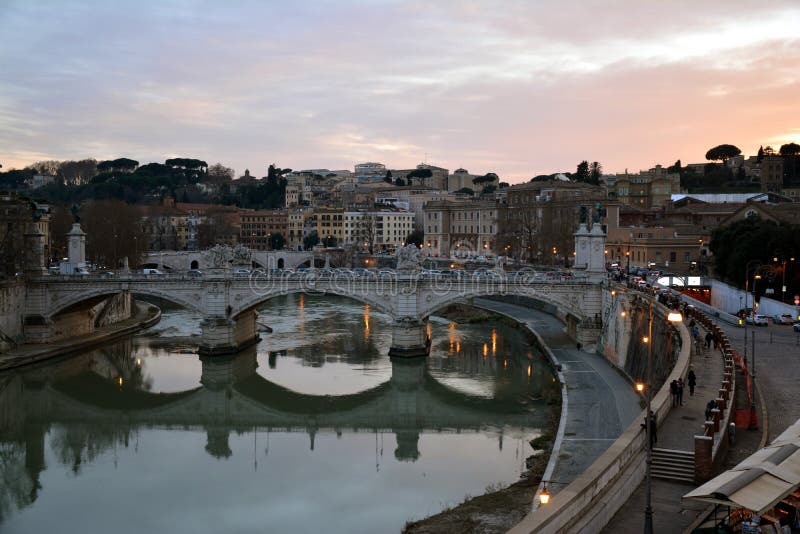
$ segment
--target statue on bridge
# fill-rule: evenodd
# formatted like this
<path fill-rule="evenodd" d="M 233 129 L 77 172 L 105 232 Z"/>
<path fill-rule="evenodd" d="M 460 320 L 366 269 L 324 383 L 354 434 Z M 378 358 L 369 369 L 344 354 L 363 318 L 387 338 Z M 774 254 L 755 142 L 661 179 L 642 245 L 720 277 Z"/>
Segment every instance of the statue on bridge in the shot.
<path fill-rule="evenodd" d="M 403 272 L 409 272 L 421 270 L 423 258 L 421 250 L 414 244 L 410 243 L 404 247 L 398 247 L 395 254 L 397 262 L 396 270 Z"/>
<path fill-rule="evenodd" d="M 206 251 L 204 254 L 206 261 L 212 268 L 222 268 L 231 264 L 238 265 L 251 265 L 252 257 L 252 251 L 248 248 L 240 244 L 235 247 L 227 245 L 221 245 L 217 244 Z"/>
<path fill-rule="evenodd" d="M 250 266 L 252 261 L 252 251 L 247 247 L 241 244 L 237 244 L 232 251 L 232 256 L 231 260 L 233 264 L 238 265 L 245 265 Z"/>

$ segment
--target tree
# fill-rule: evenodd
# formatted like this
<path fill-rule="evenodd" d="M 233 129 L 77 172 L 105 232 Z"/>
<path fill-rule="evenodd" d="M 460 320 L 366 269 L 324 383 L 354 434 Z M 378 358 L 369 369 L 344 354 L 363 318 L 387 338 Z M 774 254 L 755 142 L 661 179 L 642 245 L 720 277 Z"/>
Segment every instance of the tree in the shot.
<path fill-rule="evenodd" d="M 500 182 L 499 184 L 499 188 L 502 189 L 510 187 L 510 184 L 507 182 Z"/>
<path fill-rule="evenodd" d="M 708 150 L 705 157 L 710 161 L 722 161 L 724 164 L 729 158 L 737 156 L 741 154 L 741 150 L 736 146 L 727 144 L 722 144 Z"/>
<path fill-rule="evenodd" d="M 61 162 L 54 160 L 47 160 L 43 161 L 36 162 L 26 167 L 33 170 L 38 174 L 44 175 L 55 176 L 58 174 L 58 170 Z"/>
<path fill-rule="evenodd" d="M 596 161 L 591 163 L 589 171 L 589 175 L 588 182 L 594 185 L 599 185 L 602 174 L 602 165 Z"/>
<path fill-rule="evenodd" d="M 384 180 L 386 183 L 391 184 L 393 183 L 392 174 L 391 170 L 387 170 Z"/>
<path fill-rule="evenodd" d="M 303 246 L 304 250 L 311 250 L 315 245 L 319 243 L 319 237 L 316 231 L 312 231 L 303 238 Z"/>
<path fill-rule="evenodd" d="M 213 184 L 220 184 L 232 181 L 235 174 L 234 170 L 225 166 L 218 162 L 208 168 L 207 178 L 207 182 Z"/>
<path fill-rule="evenodd" d="M 800 146 L 796 143 L 792 142 L 787 144 L 782 145 L 779 150 L 779 154 L 782 156 L 793 156 L 800 155 Z"/>
<path fill-rule="evenodd" d="M 355 236 L 355 240 L 358 246 L 365 245 L 368 249 L 370 254 L 374 254 L 374 247 L 376 240 L 376 233 L 377 235 L 375 217 L 367 213 L 363 213 L 356 224 Z"/>
<path fill-rule="evenodd" d="M 67 255 L 67 240 L 66 235 L 69 231 L 74 221 L 74 217 L 66 207 L 62 206 L 55 206 L 52 208 L 49 226 L 49 231 L 51 243 L 50 254 L 51 258 L 59 260 Z"/>
<path fill-rule="evenodd" d="M 97 170 L 100 172 L 116 171 L 125 172 L 134 172 L 137 168 L 140 162 L 127 158 L 117 158 L 119 159 L 102 161 L 97 164 Z"/>
<path fill-rule="evenodd" d="M 275 250 L 282 250 L 285 245 L 285 240 L 284 236 L 280 233 L 274 233 L 269 236 L 269 243 L 270 249 Z"/>
<path fill-rule="evenodd" d="M 482 188 L 481 195 L 489 195 L 493 193 L 494 193 L 497 188 L 498 187 L 493 184 L 488 184 Z"/>
<path fill-rule="evenodd" d="M 406 185 L 406 181 L 399 177 L 395 179 L 395 186 L 401 187 Z"/>
<path fill-rule="evenodd" d="M 424 234 L 422 230 L 417 229 L 409 233 L 405 240 L 405 244 L 413 244 L 419 246 L 424 244 Z"/>
<path fill-rule="evenodd" d="M 128 257 L 131 266 L 137 266 L 146 247 L 145 239 L 140 222 L 140 213 L 137 208 L 118 200 L 99 200 L 86 203 L 81 208 L 81 222 L 83 229 L 86 233 L 86 249 L 87 257 L 97 264 L 113 269 L 121 267 L 123 257 Z"/>
<path fill-rule="evenodd" d="M 470 188 L 466 187 L 464 187 L 455 192 L 455 193 L 460 194 L 465 194 L 471 196 L 475 195 L 474 194 L 474 190 Z"/>
<path fill-rule="evenodd" d="M 65 185 L 81 185 L 90 182 L 97 173 L 97 161 L 94 158 L 77 161 L 66 161 L 60 163 L 57 176 Z"/>
<path fill-rule="evenodd" d="M 589 170 L 589 165 L 588 161 L 584 160 L 577 165 L 576 173 L 573 177 L 575 181 L 584 182 L 588 182 L 590 177 Z"/>
<path fill-rule="evenodd" d="M 762 144 L 759 149 L 757 153 L 757 163 L 760 163 L 763 159 L 765 154 L 764 149 Z"/>
<path fill-rule="evenodd" d="M 679 158 L 673 165 L 667 168 L 667 172 L 670 173 L 681 173 L 682 171 L 682 166 L 681 161 Z"/>
<path fill-rule="evenodd" d="M 494 182 L 498 180 L 498 176 L 494 173 L 487 173 L 482 176 L 476 176 L 472 181 L 474 185 L 488 184 Z"/>
<path fill-rule="evenodd" d="M 767 156 L 771 156 L 775 155 L 775 151 L 774 151 L 773 147 L 772 147 L 768 145 L 767 147 L 764 147 L 764 155 Z"/>
<path fill-rule="evenodd" d="M 323 243 L 325 247 L 332 248 L 337 246 L 337 240 L 335 236 L 331 236 L 329 235 L 321 241 Z"/>
<path fill-rule="evenodd" d="M 423 185 L 425 179 L 432 177 L 433 174 L 430 168 L 417 168 L 407 174 L 406 178 L 409 186 L 413 184 L 413 179 L 418 177 L 419 181 L 419 185 Z"/>

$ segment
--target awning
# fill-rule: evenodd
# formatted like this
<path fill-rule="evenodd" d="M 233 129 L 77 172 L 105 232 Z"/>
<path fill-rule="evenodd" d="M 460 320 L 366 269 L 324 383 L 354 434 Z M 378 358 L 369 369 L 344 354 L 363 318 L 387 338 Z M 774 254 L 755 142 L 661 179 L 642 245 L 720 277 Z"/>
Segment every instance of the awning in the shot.
<path fill-rule="evenodd" d="M 745 508 L 759 514 L 764 513 L 800 486 L 800 420 L 773 441 L 771 445 L 756 452 L 732 469 L 725 472 L 687 494 L 683 498 L 709 502 L 728 506 Z"/>

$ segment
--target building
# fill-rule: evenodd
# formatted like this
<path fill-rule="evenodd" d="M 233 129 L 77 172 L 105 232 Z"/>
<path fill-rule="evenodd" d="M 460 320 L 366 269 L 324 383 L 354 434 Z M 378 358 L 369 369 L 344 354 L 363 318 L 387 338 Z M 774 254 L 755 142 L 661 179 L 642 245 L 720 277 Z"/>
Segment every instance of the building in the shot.
<path fill-rule="evenodd" d="M 426 187 L 439 190 L 446 190 L 449 176 L 449 170 L 447 169 L 423 163 L 419 163 L 415 169 L 391 169 L 391 176 L 393 180 L 400 178 L 409 186 Z"/>
<path fill-rule="evenodd" d="M 680 193 L 680 173 L 670 173 L 660 165 L 656 166 L 648 171 L 643 171 L 635 175 L 626 173 L 617 175 L 613 185 L 609 187 L 608 196 L 625 204 L 645 209 L 654 208 L 666 208 L 670 202 L 672 194 Z"/>
<path fill-rule="evenodd" d="M 287 210 L 287 233 L 285 236 L 285 248 L 292 250 L 303 250 L 304 246 L 304 240 L 307 234 L 307 220 L 313 216 L 313 210 L 310 208 L 295 208 Z"/>
<path fill-rule="evenodd" d="M 254 210 L 240 213 L 240 227 L 239 242 L 249 248 L 256 250 L 270 250 L 273 246 L 271 242 L 276 235 L 280 234 L 283 238 L 285 244 L 288 227 L 287 213 L 283 210 Z"/>
<path fill-rule="evenodd" d="M 423 187 L 417 187 L 407 186 L 403 187 L 385 187 L 374 192 L 374 204 L 381 205 L 391 206 L 413 212 L 415 225 L 415 229 L 423 230 L 424 220 L 424 207 L 426 203 L 434 201 L 445 200 L 456 201 L 457 197 L 449 193 L 445 190 L 440 190 Z"/>
<path fill-rule="evenodd" d="M 49 222 L 50 218 L 50 211 L 49 206 L 37 203 L 27 198 L 19 196 L 14 193 L 1 193 L 0 198 L 0 277 L 10 277 L 22 272 L 33 270 L 41 271 L 45 267 L 50 254 Z"/>
<path fill-rule="evenodd" d="M 350 211 L 344 213 L 345 226 L 345 235 L 343 244 L 354 245 L 358 247 L 368 249 L 372 252 L 376 250 L 392 250 L 399 246 L 404 246 L 406 238 L 414 230 L 414 214 L 408 211 L 394 210 L 380 210 L 378 211 L 360 211 L 356 212 Z"/>
<path fill-rule="evenodd" d="M 570 259 L 574 250 L 574 234 L 577 229 L 582 207 L 589 210 L 608 203 L 605 188 L 585 183 L 557 180 L 551 180 L 514 185 L 505 189 L 507 202 L 501 205 L 498 244 L 506 255 L 540 264 L 567 263 Z"/>
<path fill-rule="evenodd" d="M 386 176 L 387 170 L 386 166 L 383 164 L 375 162 L 367 162 L 354 165 L 354 171 L 355 179 L 360 182 L 370 182 L 383 181 Z"/>
<path fill-rule="evenodd" d="M 55 183 L 57 177 L 48 175 L 35 175 L 25 181 L 26 186 L 31 190 L 37 189 L 51 184 Z"/>
<path fill-rule="evenodd" d="M 496 246 L 500 205 L 492 201 L 474 200 L 466 202 L 458 201 L 440 200 L 426 203 L 424 209 L 424 229 L 425 241 L 423 249 L 425 255 L 437 257 L 470 257 L 491 255 L 498 252 Z"/>
<path fill-rule="evenodd" d="M 314 213 L 306 220 L 311 223 L 311 226 L 318 236 L 320 242 L 326 242 L 334 241 L 337 245 L 344 242 L 345 238 L 344 215 L 344 210 L 340 208 L 320 208 L 314 210 Z"/>
<path fill-rule="evenodd" d="M 477 184 L 472 181 L 478 178 L 482 178 L 486 175 L 476 175 L 470 174 L 465 168 L 458 168 L 453 174 L 449 176 L 447 186 L 447 191 L 458 191 L 465 188 L 471 189 L 478 193 L 486 186 L 491 185 L 495 187 L 499 187 L 499 178 L 495 175 L 489 174 L 489 177 L 493 177 L 493 180 L 484 182 Z"/>

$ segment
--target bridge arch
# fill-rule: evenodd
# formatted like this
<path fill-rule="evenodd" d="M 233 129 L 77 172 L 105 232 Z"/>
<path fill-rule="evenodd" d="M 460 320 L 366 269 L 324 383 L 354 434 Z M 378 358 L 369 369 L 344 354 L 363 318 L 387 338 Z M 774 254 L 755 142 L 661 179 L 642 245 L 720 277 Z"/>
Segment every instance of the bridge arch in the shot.
<path fill-rule="evenodd" d="M 285 288 L 264 292 L 260 294 L 255 290 L 250 297 L 241 299 L 232 309 L 231 316 L 235 318 L 242 314 L 253 310 L 268 301 L 276 297 L 292 294 L 304 294 L 314 296 L 326 296 L 330 295 L 341 297 L 368 305 L 378 311 L 394 317 L 394 310 L 391 305 L 391 300 L 369 292 L 351 292 L 344 288 L 327 286 L 319 291 L 306 287 Z"/>
<path fill-rule="evenodd" d="M 499 284 L 476 284 L 469 290 L 441 292 L 432 291 L 428 296 L 424 298 L 418 310 L 420 318 L 426 318 L 449 305 L 466 302 L 470 299 L 477 297 L 518 296 L 527 298 L 553 307 L 557 315 L 572 316 L 577 323 L 587 318 L 580 308 L 580 300 L 576 294 L 556 294 L 548 290 L 547 285 L 540 288 L 527 285 L 507 284 L 497 283 Z"/>
<path fill-rule="evenodd" d="M 127 291 L 134 295 L 141 295 L 158 298 L 175 304 L 186 309 L 203 314 L 202 302 L 188 297 L 181 292 L 172 292 L 144 285 L 131 289 L 124 287 L 100 287 L 70 292 L 49 305 L 48 317 L 54 317 L 82 303 L 91 301 L 100 297 L 109 297 Z"/>

